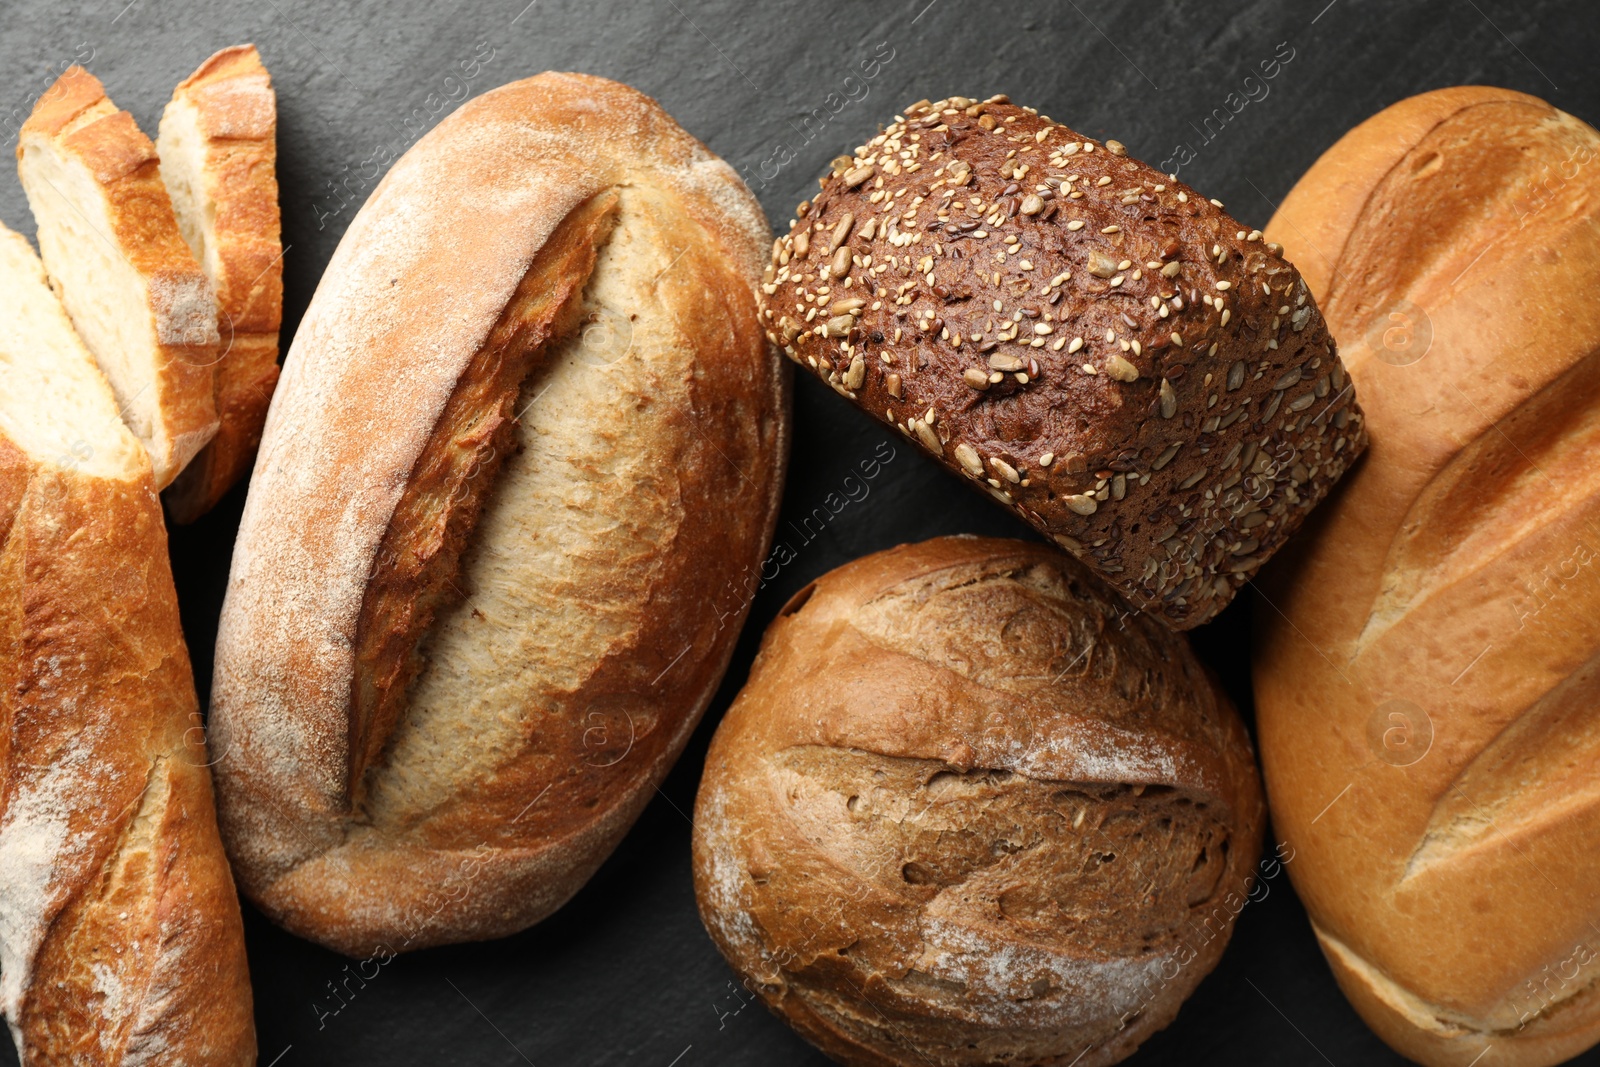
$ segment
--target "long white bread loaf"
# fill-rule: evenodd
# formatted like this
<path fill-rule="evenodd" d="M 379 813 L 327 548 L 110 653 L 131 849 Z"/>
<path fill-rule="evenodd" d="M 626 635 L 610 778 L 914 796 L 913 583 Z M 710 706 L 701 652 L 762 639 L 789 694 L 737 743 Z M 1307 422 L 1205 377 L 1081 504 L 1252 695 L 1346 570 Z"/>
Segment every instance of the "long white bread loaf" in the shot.
<path fill-rule="evenodd" d="M 1336 978 L 1365 1020 L 1398 1051 L 1422 1064 L 1539 1067 L 1568 1059 L 1600 1040 L 1600 477 L 1600 303 L 1600 132 L 1543 101 L 1511 90 L 1463 86 L 1411 97 L 1369 119 L 1330 148 L 1287 197 L 1267 230 L 1301 265 L 1343 353 L 1367 414 L 1372 447 L 1263 586 L 1274 607 L 1257 610 L 1262 632 L 1255 667 L 1258 732 L 1275 826 L 1297 850 L 1290 872 Z"/>
<path fill-rule="evenodd" d="M 169 566 L 163 519 L 144 450 L 122 423 L 111 391 L 81 343 L 25 239 L 0 226 L 0 1002 L 25 1067 L 53 1065 L 248 1065 L 256 1054 L 239 906 L 218 834 L 198 709 Z"/>

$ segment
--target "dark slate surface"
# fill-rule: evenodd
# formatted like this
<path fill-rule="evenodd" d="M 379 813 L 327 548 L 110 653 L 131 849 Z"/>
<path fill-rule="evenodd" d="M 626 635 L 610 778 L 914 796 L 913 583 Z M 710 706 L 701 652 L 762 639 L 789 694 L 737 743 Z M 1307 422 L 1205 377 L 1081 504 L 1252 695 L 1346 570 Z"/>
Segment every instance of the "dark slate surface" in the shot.
<path fill-rule="evenodd" d="M 1240 221 L 1261 226 L 1297 176 L 1347 128 L 1399 98 L 1452 83 L 1491 83 L 1538 94 L 1591 122 L 1600 121 L 1600 23 L 1587 0 L 1513 3 L 1509 0 L 1105 3 L 986 0 L 813 0 L 805 5 L 714 0 L 495 0 L 330 4 L 301 0 L 106 0 L 94 3 L 6 0 L 0 6 L 0 129 L 8 148 L 34 99 L 67 63 L 83 60 L 150 131 L 174 84 L 219 46 L 249 40 L 259 45 L 279 90 L 287 336 L 352 214 L 376 180 L 374 161 L 405 149 L 463 96 L 552 67 L 607 75 L 644 89 L 747 176 L 775 224 L 783 225 L 831 157 L 867 138 L 897 108 L 920 97 L 1005 93 L 1097 137 L 1111 136 L 1226 203 Z M 795 459 L 789 474 L 784 531 L 797 556 L 760 594 L 727 680 L 684 758 L 621 848 L 570 905 L 538 928 L 496 943 L 433 950 L 392 960 L 362 985 L 345 977 L 345 960 L 280 932 L 246 908 L 263 1064 L 704 1065 L 801 1065 L 825 1061 L 760 1007 L 743 1000 L 693 912 L 687 821 L 709 732 L 744 678 L 762 626 L 804 582 L 856 556 L 908 540 L 961 531 L 1028 536 L 1028 532 L 895 438 L 896 458 L 809 543 L 786 522 L 814 511 L 888 435 L 805 375 L 797 382 Z M 1339 995 L 1285 876 L 1243 913 L 1228 954 L 1170 1027 L 1136 1054 L 1137 1064 L 1399 1064 Z M 173 532 L 172 547 L 187 631 L 203 694 L 242 488 L 197 527 Z M 1246 654 L 1251 604 L 1237 604 L 1194 638 L 1248 714 Z M 22 193 L 10 168 L 0 175 L 0 220 L 32 234 Z M 1233 93 L 1249 102 L 1218 132 L 1202 122 Z"/>

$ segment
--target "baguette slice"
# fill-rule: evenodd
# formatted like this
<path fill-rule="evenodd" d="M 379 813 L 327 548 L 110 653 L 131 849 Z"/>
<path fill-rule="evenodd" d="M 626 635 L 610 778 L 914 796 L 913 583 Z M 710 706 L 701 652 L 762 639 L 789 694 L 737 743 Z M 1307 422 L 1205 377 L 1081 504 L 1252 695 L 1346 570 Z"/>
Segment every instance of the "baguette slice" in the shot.
<path fill-rule="evenodd" d="M 47 284 L 44 271 L 25 239 L 0 226 L 0 1004 L 25 1067 L 60 1064 L 251 1064 L 256 1053 L 240 911 L 219 837 L 195 691 L 180 625 L 162 517 L 144 448 L 122 423 L 116 400 Z"/>
<path fill-rule="evenodd" d="M 95 77 L 77 66 L 68 69 L 40 99 L 18 136 L 19 175 L 37 223 L 41 255 L 50 280 L 78 332 L 114 391 L 124 420 L 149 453 L 157 488 L 164 488 L 218 430 L 212 380 L 219 345 L 215 301 L 208 282 L 180 234 L 167 191 L 161 181 L 155 148 L 127 112 L 116 109 Z"/>
<path fill-rule="evenodd" d="M 206 512 L 250 469 L 278 375 L 278 335 L 282 305 L 281 247 L 275 148 L 276 102 L 270 79 L 253 44 L 221 49 L 178 87 L 164 112 L 157 141 L 162 172 L 183 235 L 216 293 L 221 352 L 214 369 L 214 398 L 221 428 L 165 493 L 168 510 L 176 522 L 189 523 Z"/>

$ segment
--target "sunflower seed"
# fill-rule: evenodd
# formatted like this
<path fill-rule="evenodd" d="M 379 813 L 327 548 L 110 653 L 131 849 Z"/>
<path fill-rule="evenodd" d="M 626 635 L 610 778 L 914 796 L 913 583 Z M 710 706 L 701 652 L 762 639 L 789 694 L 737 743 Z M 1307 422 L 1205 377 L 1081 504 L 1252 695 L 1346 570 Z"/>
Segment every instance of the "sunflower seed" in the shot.
<path fill-rule="evenodd" d="M 827 254 L 832 255 L 847 239 L 854 224 L 855 218 L 852 212 L 846 212 L 831 232 L 827 249 Z"/>
<path fill-rule="evenodd" d="M 981 476 L 983 468 L 981 460 L 976 450 L 969 443 L 963 443 L 956 446 L 954 455 L 964 469 L 973 476 Z"/>

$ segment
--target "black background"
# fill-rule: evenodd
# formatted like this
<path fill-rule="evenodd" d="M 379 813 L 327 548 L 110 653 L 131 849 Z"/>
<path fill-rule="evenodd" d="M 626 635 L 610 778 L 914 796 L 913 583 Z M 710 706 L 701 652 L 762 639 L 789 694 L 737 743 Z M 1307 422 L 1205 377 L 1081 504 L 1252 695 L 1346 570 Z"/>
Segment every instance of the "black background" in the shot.
<path fill-rule="evenodd" d="M 614 77 L 644 90 L 745 175 L 780 228 L 832 157 L 868 139 L 897 109 L 918 98 L 1003 93 L 1164 168 L 1181 141 L 1196 153 L 1179 175 L 1255 227 L 1318 155 L 1352 125 L 1405 96 L 1450 84 L 1489 83 L 1536 94 L 1590 122 L 1600 121 L 1600 18 L 1591 2 L 1321 0 L 1256 3 L 954 0 L 811 0 L 803 5 L 714 0 L 493 0 L 331 4 L 302 0 L 60 2 L 0 0 L 0 109 L 7 148 L 36 97 L 66 64 L 81 58 L 150 133 L 173 86 L 219 46 L 251 40 L 259 47 L 279 92 L 286 343 L 351 215 L 375 182 L 362 161 L 407 148 L 463 95 L 552 68 Z M 431 950 L 395 959 L 342 1006 L 328 991 L 347 961 L 277 930 L 245 907 L 263 1064 L 801 1065 L 826 1062 L 755 1003 L 747 1006 L 694 914 L 687 821 L 710 732 L 745 676 L 762 628 L 794 590 L 839 563 L 905 541 L 954 532 L 1033 535 L 805 375 L 796 380 L 794 453 L 784 505 L 785 521 L 818 507 L 881 441 L 892 440 L 897 456 L 759 595 L 728 677 L 687 752 L 617 853 L 572 903 L 537 928 L 498 942 Z M 1229 952 L 1168 1029 L 1148 1041 L 1133 1063 L 1398 1064 L 1340 996 L 1285 876 L 1243 911 Z M 212 639 L 244 491 L 242 485 L 205 521 L 171 532 L 175 571 L 202 700 L 208 687 Z M 1193 638 L 1247 715 L 1250 604 L 1242 600 Z M 0 220 L 33 235 L 22 191 L 11 171 L 0 175 Z M 1233 93 L 1256 96 L 1209 141 L 1196 128 Z M 1293 52 L 1269 82 L 1244 83 L 1263 61 Z M 446 77 L 464 61 L 478 72 L 467 87 Z M 859 62 L 876 55 L 881 65 L 865 80 Z M 17 1062 L 0 1041 L 0 1066 Z M 342 180 L 349 203 L 329 192 Z"/>

